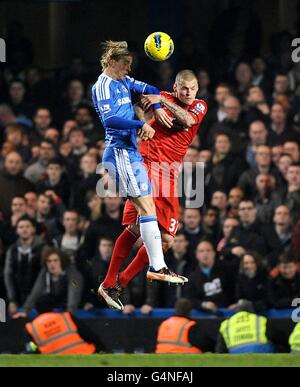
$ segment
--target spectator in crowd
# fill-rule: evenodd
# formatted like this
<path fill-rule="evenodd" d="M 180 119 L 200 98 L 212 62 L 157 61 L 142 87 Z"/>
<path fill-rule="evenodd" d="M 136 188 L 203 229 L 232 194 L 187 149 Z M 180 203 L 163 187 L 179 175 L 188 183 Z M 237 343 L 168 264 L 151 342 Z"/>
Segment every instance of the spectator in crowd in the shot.
<path fill-rule="evenodd" d="M 74 262 L 75 256 L 83 243 L 84 239 L 84 233 L 80 230 L 79 225 L 79 214 L 74 210 L 67 210 L 63 213 L 63 217 L 62 224 L 65 232 L 60 233 L 52 238 L 52 239 L 48 237 L 49 243 L 54 246 L 61 249 L 70 258 L 71 262 Z"/>
<path fill-rule="evenodd" d="M 227 214 L 228 201 L 227 200 L 227 195 L 225 192 L 219 191 L 217 191 L 213 193 L 211 202 L 211 206 L 218 208 L 219 212 L 219 219 L 222 223 L 225 218 L 226 218 Z"/>
<path fill-rule="evenodd" d="M 86 196 L 87 200 L 87 204 L 89 209 L 89 214 L 88 219 L 91 221 L 95 221 L 99 219 L 101 215 L 102 202 L 102 198 L 99 197 L 98 194 L 91 191 L 89 191 Z"/>
<path fill-rule="evenodd" d="M 10 217 L 10 208 L 12 199 L 16 196 L 23 196 L 27 192 L 32 191 L 34 187 L 22 174 L 23 168 L 23 161 L 19 153 L 14 151 L 9 153 L 6 157 L 4 161 L 4 170 L 0 172 L 0 184 L 1 188 L 0 197 L 0 210 L 5 218 Z"/>
<path fill-rule="evenodd" d="M 261 88 L 266 92 L 269 92 L 270 88 L 271 88 L 270 81 L 267 71 L 267 65 L 264 59 L 260 57 L 257 57 L 253 59 L 252 64 L 252 69 L 253 73 L 252 84 Z"/>
<path fill-rule="evenodd" d="M 37 211 L 37 205 L 38 197 L 36 193 L 34 192 L 27 192 L 24 196 L 24 197 L 26 201 L 26 212 L 29 217 L 34 218 L 36 217 Z"/>
<path fill-rule="evenodd" d="M 98 140 L 104 137 L 103 134 L 103 129 L 101 132 L 95 125 L 93 119 L 92 111 L 90 107 L 86 105 L 81 105 L 83 106 L 79 106 L 75 114 L 75 119 L 78 126 L 78 127 L 82 129 L 86 136 L 88 140 L 88 143 L 91 145 L 95 144 Z"/>
<path fill-rule="evenodd" d="M 267 141 L 267 136 L 268 132 L 265 124 L 263 121 L 255 120 L 250 124 L 249 129 L 249 138 L 250 140 L 247 146 L 245 154 L 246 158 L 246 160 L 251 168 L 255 168 L 256 166 L 256 154 L 257 148 L 261 145 L 266 145 Z"/>
<path fill-rule="evenodd" d="M 272 145 L 278 144 L 282 144 L 288 141 L 294 141 L 299 143 L 300 135 L 291 129 L 289 127 L 287 121 L 287 114 L 283 107 L 280 103 L 274 103 L 271 108 L 271 112 L 270 117 L 271 120 L 269 136 L 269 143 Z"/>
<path fill-rule="evenodd" d="M 223 227 L 223 237 L 219 242 L 217 246 L 217 251 L 220 255 L 220 258 L 223 259 L 236 258 L 236 256 L 223 256 L 223 254 L 222 253 L 227 244 L 231 234 L 234 228 L 239 225 L 239 219 L 235 217 L 229 217 L 224 220 Z"/>
<path fill-rule="evenodd" d="M 288 168 L 286 176 L 287 182 L 287 188 L 283 187 L 284 188 L 275 192 L 273 198 L 275 205 L 286 204 L 289 208 L 292 215 L 293 220 L 294 224 L 300 217 L 300 162 L 296 163 L 292 163 Z"/>
<path fill-rule="evenodd" d="M 68 140 L 72 148 L 71 154 L 68 156 L 70 157 L 72 162 L 76 169 L 77 171 L 80 161 L 81 157 L 86 153 L 88 149 L 86 144 L 87 140 L 84 133 L 82 129 L 78 128 L 75 128 L 70 131 L 69 135 Z"/>
<path fill-rule="evenodd" d="M 281 156 L 283 153 L 283 146 L 280 144 L 276 145 L 273 145 L 271 148 L 272 161 L 274 165 L 278 168 L 278 164 Z"/>
<path fill-rule="evenodd" d="M 279 178 L 278 183 L 278 187 L 282 187 L 280 188 L 282 189 L 287 186 L 287 174 L 289 166 L 293 163 L 293 160 L 291 156 L 287 154 L 283 153 L 282 153 L 279 159 L 278 164 Z"/>
<path fill-rule="evenodd" d="M 199 210 L 197 209 L 185 209 L 184 212 L 183 217 L 184 229 L 183 231 L 189 244 L 191 256 L 194 252 L 197 245 L 202 237 L 204 236 L 201 227 L 201 214 Z"/>
<path fill-rule="evenodd" d="M 197 72 L 197 76 L 199 87 L 199 89 L 196 97 L 199 99 L 203 99 L 209 106 L 213 106 L 213 96 L 210 90 L 211 82 L 210 76 L 208 71 L 200 68 Z"/>
<path fill-rule="evenodd" d="M 224 102 L 231 94 L 230 86 L 225 83 L 220 83 L 215 89 L 215 96 L 214 96 L 216 103 L 216 107 L 211 107 L 208 111 L 202 123 L 201 128 L 199 132 L 200 143 L 202 148 L 209 148 L 209 145 L 207 141 L 208 137 L 208 132 L 210 128 L 213 124 L 222 122 L 225 119 L 226 115 L 224 107 Z"/>
<path fill-rule="evenodd" d="M 236 305 L 232 305 L 235 310 L 241 301 L 245 300 L 252 303 L 255 312 L 259 313 L 267 309 L 266 297 L 266 293 L 268 281 L 268 272 L 266 268 L 262 265 L 261 258 L 257 253 L 248 251 L 241 257 L 239 272 L 236 283 L 236 294 L 235 292 Z"/>
<path fill-rule="evenodd" d="M 1 151 L 0 162 L 0 171 L 3 171 L 4 167 L 3 163 L 5 158 L 10 152 L 15 151 L 15 146 L 7 141 L 3 143 Z"/>
<path fill-rule="evenodd" d="M 220 211 L 218 207 L 212 205 L 208 205 L 203 212 L 203 218 L 201 226 L 202 232 L 204 236 L 208 239 L 212 241 L 218 241 L 220 238 L 220 232 L 221 234 L 220 225 Z"/>
<path fill-rule="evenodd" d="M 11 107 L 7 104 L 0 104 L 0 121 L 1 135 L 0 140 L 1 138 L 1 144 L 3 141 L 3 130 L 7 125 L 14 124 L 22 124 L 23 122 L 24 121 L 19 118 L 17 118 L 15 114 L 13 112 Z"/>
<path fill-rule="evenodd" d="M 17 307 L 22 307 L 24 303 L 31 291 L 35 281 L 39 273 L 40 269 L 41 254 L 45 246 L 44 242 L 36 235 L 36 227 L 34 221 L 27 216 L 23 216 L 18 220 L 17 225 L 16 232 L 18 236 L 18 240 L 10 246 L 6 254 L 5 266 L 4 271 L 5 284 L 9 305 L 8 303 L 8 308 L 10 316 L 14 316 L 17 312 Z"/>
<path fill-rule="evenodd" d="M 254 121 L 259 120 L 267 123 L 270 109 L 263 91 L 259 86 L 255 85 L 251 85 L 247 91 L 246 98 L 246 102 L 245 106 L 246 114 L 245 120 L 247 124 L 251 124 Z"/>
<path fill-rule="evenodd" d="M 273 210 L 272 193 L 274 192 L 275 186 L 275 178 L 271 174 L 265 173 L 261 173 L 257 175 L 255 182 L 256 182 L 256 194 L 254 197 L 255 206 L 257 211 L 257 219 L 259 222 L 268 224 L 271 223 L 272 216 Z"/>
<path fill-rule="evenodd" d="M 291 308 L 295 305 L 292 304 L 295 298 L 299 298 L 300 294 L 300 274 L 297 270 L 297 267 L 293 257 L 287 254 L 283 254 L 279 257 L 278 266 L 279 273 L 277 277 L 271 279 L 269 283 L 268 290 L 268 304 L 270 308 L 282 309 L 285 308 Z"/>
<path fill-rule="evenodd" d="M 239 158 L 233 155 L 231 151 L 231 141 L 229 137 L 226 133 L 218 133 L 216 136 L 214 146 L 214 152 L 211 161 L 208 163 L 205 181 L 205 185 L 208 192 L 208 200 L 213 192 L 221 190 L 228 193 L 230 189 L 236 186 L 239 177 L 246 167 L 245 163 Z"/>
<path fill-rule="evenodd" d="M 32 113 L 32 105 L 27 102 L 25 97 L 26 89 L 24 84 L 21 80 L 17 79 L 15 79 L 10 82 L 8 90 L 9 99 L 9 103 L 13 111 L 16 116 L 24 116 L 28 119 L 31 119 Z"/>
<path fill-rule="evenodd" d="M 48 163 L 46 171 L 46 175 L 44 179 L 39 181 L 36 185 L 37 191 L 39 193 L 44 193 L 49 190 L 54 191 L 57 196 L 61 199 L 66 206 L 68 206 L 71 192 L 70 187 L 70 183 L 65 173 L 64 163 L 61 158 L 58 157 L 51 159 Z"/>
<path fill-rule="evenodd" d="M 240 203 L 244 196 L 244 194 L 242 190 L 238 187 L 234 187 L 229 191 L 228 200 L 228 212 L 227 210 L 228 215 L 233 217 L 238 216 L 238 208 Z"/>
<path fill-rule="evenodd" d="M 8 125 L 6 128 L 6 141 L 9 143 L 13 145 L 13 149 L 17 151 L 21 156 L 23 160 L 23 161 L 27 162 L 30 160 L 31 156 L 30 149 L 28 145 L 25 145 L 28 140 L 27 136 L 24 132 L 22 126 L 17 124 L 11 124 L 13 125 Z"/>
<path fill-rule="evenodd" d="M 51 128 L 46 129 L 45 135 L 45 139 L 47 139 L 51 141 L 57 146 L 59 143 L 60 137 L 60 133 L 57 128 L 53 127 L 49 127 Z"/>
<path fill-rule="evenodd" d="M 290 90 L 289 77 L 285 74 L 277 74 L 275 77 L 272 98 L 272 102 L 274 103 L 278 101 L 283 96 L 287 97 L 287 99 L 291 105 L 295 102 L 295 96 Z"/>
<path fill-rule="evenodd" d="M 74 208 L 81 214 L 88 217 L 89 212 L 87 200 L 87 194 L 90 192 L 96 192 L 96 186 L 100 177 L 96 174 L 97 162 L 96 158 L 89 154 L 85 154 L 80 161 L 80 167 L 77 178 L 74 181 L 72 189 L 72 194 L 71 203 Z"/>
<path fill-rule="evenodd" d="M 216 256 L 216 252 L 212 243 L 208 241 L 201 241 L 198 245 L 196 251 L 196 258 L 198 262 L 198 266 L 190 276 L 188 285 L 187 296 L 192 302 L 194 308 L 211 312 L 216 312 L 221 307 L 226 307 L 230 306 L 233 298 L 232 287 L 233 280 L 232 275 L 224 263 L 217 260 Z"/>
<path fill-rule="evenodd" d="M 182 191 L 182 195 L 179 200 L 181 205 L 186 208 L 190 207 L 195 194 L 195 190 L 193 188 L 193 182 L 196 178 L 197 168 L 197 164 L 199 157 L 199 152 L 198 148 L 192 145 L 188 148 L 183 160 L 183 164 L 181 174 L 181 180 L 183 183 Z"/>
<path fill-rule="evenodd" d="M 254 194 L 255 194 L 256 178 L 258 174 L 263 173 L 265 174 L 268 173 L 272 174 L 276 179 L 278 175 L 276 168 L 272 164 L 271 152 L 271 148 L 265 145 L 259 145 L 256 149 L 255 159 L 256 165 L 254 168 L 246 170 L 239 178 L 238 185 L 242 190 L 247 198 L 253 198 Z"/>
<path fill-rule="evenodd" d="M 84 86 L 81 80 L 77 79 L 73 79 L 69 81 L 67 88 L 66 96 L 59 105 L 59 109 L 57 109 L 56 116 L 58 123 L 61 124 L 70 119 L 72 119 L 74 114 L 79 106 L 86 103 Z"/>
<path fill-rule="evenodd" d="M 5 221 L 4 224 L 2 235 L 2 240 L 5 246 L 9 246 L 17 240 L 16 228 L 18 220 L 25 215 L 26 215 L 26 201 L 24 197 L 20 196 L 17 196 L 12 199 L 11 208 L 11 214 L 10 221 Z"/>
<path fill-rule="evenodd" d="M 286 141 L 283 145 L 283 153 L 290 155 L 292 158 L 293 162 L 299 162 L 300 160 L 300 150 L 299 143 L 298 143 L 294 141 Z"/>
<path fill-rule="evenodd" d="M 204 167 L 206 167 L 206 166 L 210 160 L 212 156 L 212 152 L 210 150 L 206 149 L 199 150 L 198 161 L 204 163 Z"/>
<path fill-rule="evenodd" d="M 38 195 L 36 216 L 36 220 L 40 229 L 41 236 L 44 237 L 48 234 L 54 237 L 60 234 L 60 221 L 62 217 L 63 213 L 65 209 L 62 203 L 60 198 L 56 195 L 54 191 L 49 190 L 44 193 Z"/>
<path fill-rule="evenodd" d="M 48 308 L 52 309 L 61 308 L 66 310 L 69 312 L 74 313 L 80 304 L 81 300 L 83 285 L 83 280 L 81 275 L 77 270 L 70 262 L 68 256 L 60 250 L 56 248 L 46 248 L 42 255 L 42 268 L 36 280 L 34 285 L 23 306 L 25 312 L 20 312 L 15 315 L 15 318 L 23 317 L 27 317 L 33 308 Z"/>
<path fill-rule="evenodd" d="M 64 122 L 62 130 L 62 134 L 63 140 L 67 140 L 72 129 L 78 128 L 77 122 L 75 120 L 71 119 Z"/>
<path fill-rule="evenodd" d="M 33 118 L 34 126 L 30 132 L 30 136 L 29 136 L 31 144 L 38 144 L 42 142 L 45 138 L 46 130 L 49 128 L 52 121 L 52 116 L 50 110 L 46 107 L 39 107 L 36 111 Z"/>
<path fill-rule="evenodd" d="M 221 132 L 227 134 L 231 138 L 232 142 L 232 152 L 235 154 L 241 154 L 245 151 L 247 134 L 246 131 L 245 124 L 241 116 L 241 105 L 238 99 L 234 96 L 230 96 L 225 99 L 224 104 L 224 109 L 226 114 L 226 118 L 220 123 L 214 124 L 209 130 L 207 143 L 209 147 L 212 147 L 217 134 Z"/>
<path fill-rule="evenodd" d="M 297 262 L 300 262 L 300 220 L 298 220 L 298 221 L 294 227 L 292 234 L 292 250 L 294 255 Z"/>
<path fill-rule="evenodd" d="M 274 233 L 275 237 L 276 235 L 277 240 L 277 244 L 279 249 L 274 256 L 270 255 L 269 258 L 270 266 L 273 267 L 277 266 L 278 252 L 281 253 L 290 251 L 292 246 L 292 218 L 291 213 L 288 207 L 284 205 L 279 205 L 281 206 L 276 207 L 274 212 L 273 219 L 274 227 L 273 225 Z"/>
<path fill-rule="evenodd" d="M 105 198 L 104 197 L 101 211 L 102 215 L 95 221 L 91 222 L 89 226 L 86 231 L 85 240 L 80 253 L 80 258 L 84 259 L 88 259 L 94 256 L 99 238 L 104 237 L 108 237 L 115 241 L 116 239 L 121 233 L 123 229 L 122 222 L 122 210 L 123 202 L 121 198 L 108 192 Z"/>
<path fill-rule="evenodd" d="M 56 152 L 55 151 L 55 147 L 53 143 L 49 140 L 43 140 L 40 145 L 40 152 L 38 160 L 37 160 L 32 164 L 27 167 L 24 176 L 30 181 L 34 184 L 35 184 L 43 178 L 46 174 L 49 161 L 54 158 Z"/>
<path fill-rule="evenodd" d="M 235 76 L 237 95 L 242 99 L 251 85 L 252 83 L 252 76 L 253 76 L 251 67 L 248 63 L 244 62 L 241 62 L 236 66 L 235 71 Z"/>
<path fill-rule="evenodd" d="M 234 228 L 229 238 L 226 246 L 223 250 L 223 254 L 228 255 L 233 254 L 240 257 L 245 254 L 245 250 L 253 250 L 260 254 L 264 259 L 264 263 L 270 266 L 272 261 L 280 254 L 280 244 L 275 234 L 269 225 L 262 224 L 257 221 L 257 211 L 252 200 L 242 200 L 239 206 L 239 212 L 240 224 Z"/>
<path fill-rule="evenodd" d="M 99 285 L 99 281 L 102 281 L 104 279 L 109 266 L 110 261 L 113 249 L 113 240 L 108 237 L 102 236 L 98 242 L 97 250 L 91 258 L 87 260 L 77 260 L 77 266 L 80 271 L 83 275 L 86 283 L 84 295 L 84 309 L 88 310 L 97 307 L 105 307 L 106 303 L 90 290 L 97 290 Z M 127 299 L 122 298 L 124 304 L 127 304 Z"/>

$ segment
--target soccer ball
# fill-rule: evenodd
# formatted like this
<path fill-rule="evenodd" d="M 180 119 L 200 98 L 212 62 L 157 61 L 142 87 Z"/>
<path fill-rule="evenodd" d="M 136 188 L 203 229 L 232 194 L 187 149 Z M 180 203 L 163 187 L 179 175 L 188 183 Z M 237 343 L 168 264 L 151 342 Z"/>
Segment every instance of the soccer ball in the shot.
<path fill-rule="evenodd" d="M 144 45 L 144 49 L 147 56 L 151 59 L 155 61 L 163 61 L 169 58 L 173 53 L 174 49 L 174 45 L 173 41 L 169 35 L 163 32 L 155 32 L 150 34 L 145 41 Z"/>

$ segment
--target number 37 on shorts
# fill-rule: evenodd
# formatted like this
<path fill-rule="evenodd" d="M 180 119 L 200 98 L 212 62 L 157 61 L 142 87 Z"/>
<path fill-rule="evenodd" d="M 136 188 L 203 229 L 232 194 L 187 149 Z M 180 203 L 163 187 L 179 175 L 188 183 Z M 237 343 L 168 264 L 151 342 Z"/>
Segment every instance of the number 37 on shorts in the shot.
<path fill-rule="evenodd" d="M 172 233 L 172 234 L 176 234 L 178 226 L 178 220 L 177 220 L 173 218 L 171 218 L 170 221 L 170 226 L 168 231 Z"/>

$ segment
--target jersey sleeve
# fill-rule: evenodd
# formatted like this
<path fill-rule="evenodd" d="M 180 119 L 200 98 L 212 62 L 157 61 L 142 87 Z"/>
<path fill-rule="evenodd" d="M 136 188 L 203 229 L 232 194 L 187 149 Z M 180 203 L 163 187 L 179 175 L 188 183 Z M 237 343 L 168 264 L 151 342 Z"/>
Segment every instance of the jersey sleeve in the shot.
<path fill-rule="evenodd" d="M 188 110 L 188 111 L 191 115 L 196 121 L 196 124 L 199 124 L 202 120 L 205 115 L 206 115 L 207 111 L 207 106 L 206 102 L 202 100 L 199 100 L 195 102 L 194 103 Z"/>
<path fill-rule="evenodd" d="M 155 87 L 144 82 L 138 81 L 131 77 L 127 76 L 126 77 L 127 82 L 129 85 L 129 89 L 134 92 L 140 94 L 160 94 L 160 90 Z M 157 104 L 153 104 L 153 107 L 155 110 L 161 108 L 161 106 L 158 102 Z"/>
<path fill-rule="evenodd" d="M 104 83 L 105 84 L 95 85 L 95 91 L 92 96 L 95 96 L 94 106 L 95 105 L 97 112 L 100 116 L 104 123 L 106 119 L 108 119 L 116 115 L 116 107 L 114 101 L 114 90 L 111 85 L 112 84 L 107 85 Z"/>
<path fill-rule="evenodd" d="M 127 76 L 126 75 L 126 79 L 128 86 L 129 84 L 129 89 L 134 92 L 139 94 L 143 94 L 147 86 L 147 83 L 140 81 L 134 79 L 134 78 Z"/>

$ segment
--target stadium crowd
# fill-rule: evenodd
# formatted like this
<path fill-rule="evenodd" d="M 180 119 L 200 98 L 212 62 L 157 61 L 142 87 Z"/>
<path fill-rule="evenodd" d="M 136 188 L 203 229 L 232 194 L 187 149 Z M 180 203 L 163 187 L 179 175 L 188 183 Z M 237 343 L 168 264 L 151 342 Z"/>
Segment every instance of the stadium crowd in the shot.
<path fill-rule="evenodd" d="M 159 284 L 147 284 L 144 270 L 133 280 L 124 294 L 125 313 L 130 313 L 139 306 L 144 314 L 150 313 L 153 307 L 174 307 L 176 300 L 184 296 L 192 301 L 194 308 L 215 312 L 220 306 L 235 309 L 239 300 L 251 300 L 257 312 L 272 308 L 290 308 L 293 300 L 300 295 L 300 63 L 284 64 L 279 51 L 269 58 L 255 57 L 247 61 L 240 60 L 220 78 L 194 63 L 190 67 L 196 70 L 199 83 L 198 97 L 207 101 L 209 111 L 199 128 L 199 134 L 188 151 L 185 160 L 193 163 L 194 167 L 183 171 L 189 180 L 194 176 L 196 161 L 202 161 L 205 166 L 205 205 L 198 209 L 185 208 L 188 192 L 180 199 L 181 207 L 179 230 L 172 247 L 166 254 L 166 261 L 170 269 L 189 278 L 188 285 L 175 287 Z M 101 199 L 96 193 L 96 185 L 100 177 L 95 171 L 105 148 L 104 131 L 93 109 L 91 99 L 91 86 L 100 71 L 100 67 L 86 65 L 81 58 L 74 58 L 69 67 L 51 71 L 35 67 L 29 57 L 20 65 L 24 44 L 19 56 L 0 68 L 0 138 L 1 151 L 0 172 L 0 297 L 8 300 L 9 315 L 15 317 L 27 315 L 33 308 L 42 308 L 49 305 L 73 312 L 78 308 L 90 309 L 106 306 L 93 292 L 105 276 L 115 240 L 122 231 L 122 209 L 125 202 L 122 198 L 108 196 Z M 162 89 L 170 92 L 175 70 L 168 61 L 156 65 L 155 83 Z M 133 72 L 137 79 L 148 80 L 147 69 L 141 60 Z"/>

